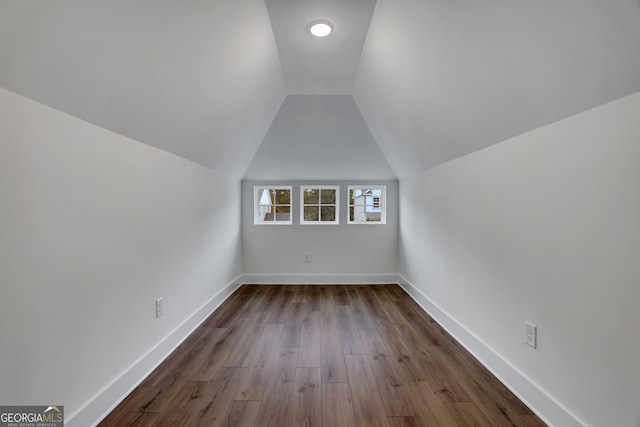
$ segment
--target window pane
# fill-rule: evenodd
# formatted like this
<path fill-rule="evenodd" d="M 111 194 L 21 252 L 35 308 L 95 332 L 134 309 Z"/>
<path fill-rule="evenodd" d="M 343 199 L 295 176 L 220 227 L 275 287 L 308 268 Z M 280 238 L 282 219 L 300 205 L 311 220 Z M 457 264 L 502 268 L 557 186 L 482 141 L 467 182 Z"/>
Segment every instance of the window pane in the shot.
<path fill-rule="evenodd" d="M 273 196 L 272 200 L 275 200 L 276 205 L 277 204 L 290 204 L 290 190 L 286 189 L 281 189 L 277 190 L 273 190 L 271 191 L 275 193 Z"/>
<path fill-rule="evenodd" d="M 335 213 L 336 209 L 335 206 L 322 206 L 321 209 L 321 221 L 335 221 Z"/>
<path fill-rule="evenodd" d="M 321 203 L 324 204 L 335 204 L 336 202 L 336 190 L 330 189 L 325 189 L 321 190 Z"/>
<path fill-rule="evenodd" d="M 355 185 L 348 188 L 349 194 L 349 214 L 348 223 L 365 224 L 386 224 L 386 211 L 385 200 L 386 188 L 384 185 L 364 186 Z"/>
<path fill-rule="evenodd" d="M 263 206 L 271 205 L 272 204 L 274 199 L 273 198 L 272 192 L 267 189 L 263 189 L 265 190 L 262 190 L 259 202 L 260 205 Z"/>
<path fill-rule="evenodd" d="M 307 221 L 318 221 L 319 219 L 319 207 L 317 206 L 305 206 L 304 209 L 304 220 Z"/>
<path fill-rule="evenodd" d="M 254 193 L 255 197 L 254 206 L 254 224 L 272 224 L 276 223 L 283 224 L 291 224 L 291 187 L 281 186 L 283 187 L 270 187 L 254 186 Z"/>
<path fill-rule="evenodd" d="M 260 218 L 261 222 L 273 222 L 275 219 L 275 207 L 272 205 L 267 206 L 263 205 L 261 206 L 260 207 Z"/>
<path fill-rule="evenodd" d="M 319 202 L 319 190 L 315 189 L 308 189 L 304 191 L 304 204 L 318 204 Z"/>
<path fill-rule="evenodd" d="M 367 215 L 366 213 L 363 205 L 357 205 L 353 207 L 352 208 L 351 217 L 351 221 L 354 222 L 367 222 Z"/>
<path fill-rule="evenodd" d="M 366 198 L 366 196 L 369 190 L 367 189 L 352 189 L 350 192 L 351 197 L 350 198 L 349 204 L 352 205 L 350 204 L 365 203 L 363 202 Z"/>
<path fill-rule="evenodd" d="M 315 223 L 330 223 L 337 224 L 339 220 L 339 186 L 319 185 L 317 187 L 309 185 L 300 186 L 301 210 L 300 221 L 302 224 Z"/>
<path fill-rule="evenodd" d="M 290 219 L 290 206 L 275 206 L 275 213 L 276 211 L 275 221 L 289 221 Z"/>
<path fill-rule="evenodd" d="M 366 221 L 369 222 L 380 222 L 381 220 L 380 212 L 369 212 L 368 214 L 367 212 Z"/>

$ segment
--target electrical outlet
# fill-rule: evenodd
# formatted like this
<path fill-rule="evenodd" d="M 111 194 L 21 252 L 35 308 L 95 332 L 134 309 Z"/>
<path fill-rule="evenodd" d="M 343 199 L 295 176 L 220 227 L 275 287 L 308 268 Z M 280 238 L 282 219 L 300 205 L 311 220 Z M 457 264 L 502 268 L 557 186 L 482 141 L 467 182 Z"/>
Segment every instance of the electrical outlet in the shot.
<path fill-rule="evenodd" d="M 537 326 L 529 322 L 525 322 L 525 343 L 531 347 L 535 349 L 537 348 Z"/>
<path fill-rule="evenodd" d="M 311 261 L 311 253 L 307 252 L 305 252 L 304 255 L 304 262 L 306 263 L 310 263 Z"/>
<path fill-rule="evenodd" d="M 163 316 L 163 298 L 161 297 L 156 300 L 156 318 L 159 318 Z"/>

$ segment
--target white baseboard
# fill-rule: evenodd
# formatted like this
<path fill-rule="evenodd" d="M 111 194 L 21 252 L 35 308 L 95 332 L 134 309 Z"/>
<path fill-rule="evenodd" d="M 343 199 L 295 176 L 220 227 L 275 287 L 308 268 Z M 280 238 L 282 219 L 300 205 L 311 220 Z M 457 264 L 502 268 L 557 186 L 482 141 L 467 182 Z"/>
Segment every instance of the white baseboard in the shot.
<path fill-rule="evenodd" d="M 315 285 L 334 284 L 383 284 L 398 283 L 398 278 L 397 274 L 300 274 L 245 274 L 243 277 L 243 283 L 250 284 L 311 284 Z"/>
<path fill-rule="evenodd" d="M 175 329 L 154 347 L 145 354 L 110 384 L 105 387 L 76 412 L 65 418 L 65 427 L 78 427 L 95 426 L 123 400 L 161 363 L 225 300 L 242 284 L 242 276 L 239 276 L 205 303 L 198 310 Z"/>
<path fill-rule="evenodd" d="M 473 333 L 446 312 L 400 274 L 397 283 L 437 322 L 490 371 L 494 375 L 549 426 L 568 427 L 584 427 L 588 425 L 582 421 L 547 392 L 541 388 L 530 379 L 502 357 Z"/>

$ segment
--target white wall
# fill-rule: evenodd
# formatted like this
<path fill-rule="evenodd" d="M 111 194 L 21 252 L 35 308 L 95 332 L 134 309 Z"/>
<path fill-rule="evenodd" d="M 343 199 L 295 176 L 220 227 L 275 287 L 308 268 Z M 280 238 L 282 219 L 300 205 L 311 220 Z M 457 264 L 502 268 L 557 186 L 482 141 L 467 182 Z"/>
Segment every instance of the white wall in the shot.
<path fill-rule="evenodd" d="M 2 350 L 0 369 L 0 404 L 63 404 L 69 426 L 86 426 L 95 422 L 182 339 L 230 291 L 227 287 L 241 274 L 240 243 L 240 185 L 202 166 L 105 130 L 0 88 L 0 339 Z M 164 296 L 165 314 L 161 319 L 155 319 L 155 299 Z"/>
<path fill-rule="evenodd" d="M 470 338 L 464 343 L 478 354 L 495 352 L 500 362 L 493 363 L 492 369 L 507 378 L 509 367 L 531 381 L 575 418 L 571 423 L 595 426 L 640 426 L 640 309 L 640 130 L 640 92 L 514 138 L 400 181 L 400 273 L 439 310 L 439 319 Z M 524 345 L 524 323 L 526 319 L 538 325 L 539 346 L 536 351 Z M 559 427 L 572 424 L 549 408 L 537 407 L 548 420 Z M 525 399 L 535 396 L 522 388 L 518 390 Z"/>
<path fill-rule="evenodd" d="M 244 175 L 244 180 L 270 180 L 275 181 L 303 179 L 314 180 L 380 180 L 385 181 L 396 180 L 396 176 L 370 131 L 351 95 L 287 95 Z"/>
<path fill-rule="evenodd" d="M 329 181 L 288 181 L 284 182 L 242 181 L 242 246 L 245 281 L 255 283 L 373 283 L 395 281 L 397 272 L 398 208 L 398 181 L 363 182 L 359 181 Z M 300 184 L 317 184 L 340 185 L 340 225 L 300 225 L 299 216 Z M 347 225 L 347 184 L 383 184 L 387 186 L 387 225 Z M 293 225 L 254 225 L 253 208 L 254 185 L 272 185 L 279 184 L 293 185 L 292 198 Z M 311 263 L 305 263 L 304 252 L 311 252 Z"/>

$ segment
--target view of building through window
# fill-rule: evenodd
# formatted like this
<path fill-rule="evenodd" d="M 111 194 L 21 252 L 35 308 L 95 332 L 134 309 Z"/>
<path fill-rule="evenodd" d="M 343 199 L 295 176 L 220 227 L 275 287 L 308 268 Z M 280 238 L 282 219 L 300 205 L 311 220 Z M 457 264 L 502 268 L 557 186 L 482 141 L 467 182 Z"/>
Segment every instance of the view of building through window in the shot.
<path fill-rule="evenodd" d="M 373 186 L 367 187 L 349 186 L 349 216 L 348 223 L 363 223 L 386 223 L 385 206 L 384 207 L 385 190 L 385 186 Z"/>
<path fill-rule="evenodd" d="M 272 223 L 291 224 L 291 187 L 254 187 L 254 194 L 255 201 L 254 224 L 267 224 Z"/>
<path fill-rule="evenodd" d="M 300 224 L 304 225 L 315 224 L 339 224 L 340 186 L 336 185 L 300 185 Z M 347 205 L 348 209 L 347 224 L 386 224 L 386 185 L 354 185 L 347 187 L 348 191 Z M 254 224 L 292 224 L 292 186 L 254 186 Z"/>

